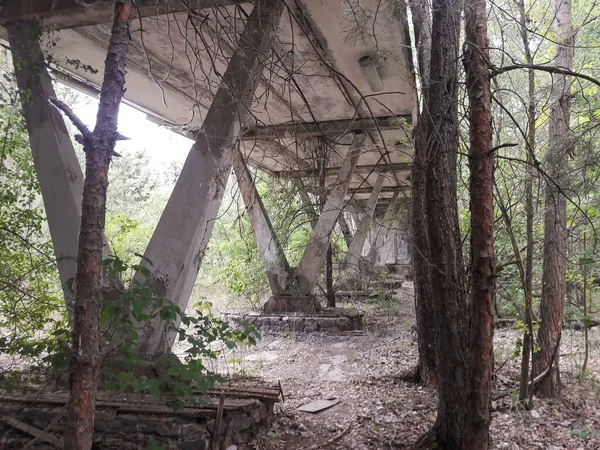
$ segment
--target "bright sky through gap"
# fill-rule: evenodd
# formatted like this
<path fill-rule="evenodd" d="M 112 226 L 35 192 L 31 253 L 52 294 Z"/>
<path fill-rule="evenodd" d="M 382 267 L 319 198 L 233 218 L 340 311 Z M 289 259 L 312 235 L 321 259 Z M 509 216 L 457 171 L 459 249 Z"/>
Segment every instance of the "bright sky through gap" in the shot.
<path fill-rule="evenodd" d="M 192 145 L 192 141 L 167 129 L 147 120 L 145 113 L 139 111 L 132 107 L 122 103 L 120 108 L 119 121 L 119 132 L 131 140 L 118 142 L 116 150 L 120 153 L 141 150 L 149 155 L 153 166 L 158 169 L 167 167 L 171 162 L 176 161 L 183 163 Z M 90 129 L 94 128 L 98 106 L 98 100 L 81 92 L 73 108 L 76 114 Z"/>

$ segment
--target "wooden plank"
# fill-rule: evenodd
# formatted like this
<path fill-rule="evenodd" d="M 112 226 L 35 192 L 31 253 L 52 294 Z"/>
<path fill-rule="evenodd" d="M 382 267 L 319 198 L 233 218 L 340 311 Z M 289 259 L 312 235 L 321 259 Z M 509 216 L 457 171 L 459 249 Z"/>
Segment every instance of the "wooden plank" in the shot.
<path fill-rule="evenodd" d="M 7 416 L 2 418 L 6 422 L 13 427 L 17 429 L 33 436 L 42 441 L 53 445 L 58 448 L 63 448 L 64 444 L 62 440 L 56 437 L 37 428 L 20 421 L 20 420 Z"/>

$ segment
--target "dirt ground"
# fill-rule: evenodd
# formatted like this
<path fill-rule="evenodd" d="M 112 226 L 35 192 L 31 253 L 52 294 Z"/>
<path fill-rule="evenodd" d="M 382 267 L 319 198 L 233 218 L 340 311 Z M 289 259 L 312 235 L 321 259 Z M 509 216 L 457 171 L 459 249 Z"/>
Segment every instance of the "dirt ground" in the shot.
<path fill-rule="evenodd" d="M 352 336 L 313 334 L 266 335 L 255 348 L 230 358 L 232 369 L 276 383 L 281 381 L 285 394 L 285 402 L 278 404 L 274 420 L 260 431 L 253 441 L 239 448 L 266 450 L 350 449 L 354 450 L 407 448 L 434 423 L 436 411 L 435 393 L 423 387 L 400 381 L 398 376 L 415 364 L 417 356 L 412 285 L 407 284 L 397 293 L 401 301 L 388 304 L 362 305 L 366 310 L 364 335 Z M 600 449 L 600 435 L 599 332 L 593 329 L 589 337 L 592 345 L 591 377 L 581 382 L 573 377 L 580 355 L 581 332 L 566 332 L 563 341 L 563 379 L 566 384 L 562 400 L 553 402 L 535 398 L 535 409 L 529 412 L 514 407 L 513 395 L 518 387 L 514 377 L 518 372 L 518 361 L 510 359 L 518 335 L 512 330 L 498 330 L 496 334 L 496 364 L 502 367 L 496 372 L 495 399 L 493 403 L 492 448 L 512 450 L 525 449 Z M 319 413 L 300 412 L 297 408 L 314 400 L 338 398 L 339 404 Z"/>

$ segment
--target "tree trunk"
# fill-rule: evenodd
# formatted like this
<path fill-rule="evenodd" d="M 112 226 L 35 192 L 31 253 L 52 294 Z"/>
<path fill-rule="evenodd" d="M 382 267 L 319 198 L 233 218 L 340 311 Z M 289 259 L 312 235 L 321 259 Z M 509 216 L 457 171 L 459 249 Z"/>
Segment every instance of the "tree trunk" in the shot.
<path fill-rule="evenodd" d="M 328 307 L 332 308 L 336 307 L 335 293 L 333 285 L 333 263 L 332 246 L 330 242 L 327 250 L 326 261 L 326 285 L 327 303 Z"/>
<path fill-rule="evenodd" d="M 433 317 L 435 334 L 436 372 L 438 384 L 438 414 L 433 430 L 419 442 L 418 446 L 429 446 L 428 441 L 433 441 L 442 448 L 461 448 L 467 411 L 466 396 L 469 390 L 468 355 L 468 314 L 457 205 L 457 155 L 459 143 L 458 110 L 458 71 L 460 22 L 463 0 L 434 0 L 432 4 L 432 34 L 430 66 L 430 84 L 421 124 L 427 137 L 426 214 L 430 249 L 437 249 L 428 255 L 431 271 L 431 308 L 429 312 Z"/>
<path fill-rule="evenodd" d="M 525 318 L 526 330 L 523 338 L 519 396 L 519 400 L 522 404 L 529 398 L 529 407 L 531 407 L 532 397 L 532 392 L 529 388 L 529 383 L 532 373 L 530 363 L 534 351 L 533 330 L 533 312 L 532 308 L 533 294 L 532 282 L 533 272 L 534 241 L 533 232 L 534 209 L 533 188 L 533 182 L 535 174 L 534 160 L 536 124 L 535 83 L 535 69 L 528 69 L 528 129 L 526 154 L 527 152 L 527 165 L 525 183 L 526 242 L 525 274 L 524 278 Z M 520 14 L 520 27 L 527 64 L 533 65 L 534 61 L 530 49 L 527 28 L 528 17 L 526 14 L 524 0 L 520 0 L 519 4 Z"/>
<path fill-rule="evenodd" d="M 86 152 L 86 172 L 83 195 L 76 280 L 76 293 L 70 367 L 70 396 L 67 408 L 67 425 L 65 437 L 65 449 L 89 450 L 92 445 L 96 395 L 100 368 L 104 354 L 100 351 L 100 335 L 99 331 L 102 254 L 109 166 L 118 137 L 117 122 L 120 103 L 124 92 L 125 76 L 125 63 L 129 41 L 129 25 L 134 9 L 133 0 L 117 0 L 115 4 L 115 17 L 105 65 L 105 69 L 96 124 L 93 133 L 84 133 L 84 148 Z"/>
<path fill-rule="evenodd" d="M 435 331 L 432 314 L 431 270 L 430 263 L 431 256 L 428 231 L 422 224 L 427 223 L 426 203 L 427 139 L 426 131 L 422 122 L 425 111 L 422 111 L 413 131 L 414 152 L 411 176 L 412 185 L 411 190 L 412 208 L 411 221 L 412 227 L 414 286 L 416 317 L 419 357 L 414 380 L 426 385 L 432 385 L 436 384 L 435 365 L 434 335 Z M 427 3 L 419 0 L 410 0 L 409 4 L 411 9 L 421 89 L 421 96 L 425 109 L 428 101 L 430 61 L 431 51 L 431 25 L 429 8 Z"/>
<path fill-rule="evenodd" d="M 545 222 L 542 296 L 540 307 L 541 324 L 538 336 L 540 347 L 536 360 L 536 373 L 540 374 L 549 369 L 549 374 L 542 379 L 537 387 L 538 394 L 547 397 L 556 397 L 560 392 L 559 353 L 564 306 L 566 275 L 567 230 L 566 225 L 566 199 L 562 192 L 568 180 L 568 158 L 572 142 L 570 128 L 570 97 L 571 77 L 561 74 L 553 74 L 554 79 L 549 124 L 549 147 L 547 161 L 547 172 L 550 178 L 547 182 L 545 193 Z M 571 4 L 570 0 L 555 0 L 556 33 L 557 51 L 555 63 L 557 68 L 572 70 L 574 53 L 574 33 L 572 27 Z"/>
<path fill-rule="evenodd" d="M 495 290 L 494 225 L 493 183 L 494 155 L 492 151 L 492 121 L 490 79 L 487 66 L 488 54 L 487 18 L 485 0 L 471 0 L 465 11 L 465 35 L 468 43 L 463 58 L 469 102 L 470 144 L 471 265 L 470 358 L 470 385 L 467 417 L 463 448 L 471 450 L 486 450 L 489 445 L 489 436 L 492 374 L 493 370 L 493 347 Z"/>

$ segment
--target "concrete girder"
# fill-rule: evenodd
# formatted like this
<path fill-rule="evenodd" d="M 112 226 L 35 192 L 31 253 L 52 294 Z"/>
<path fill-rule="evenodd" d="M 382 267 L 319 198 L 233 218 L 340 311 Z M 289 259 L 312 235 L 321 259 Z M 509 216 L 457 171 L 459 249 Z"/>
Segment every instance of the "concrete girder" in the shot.
<path fill-rule="evenodd" d="M 344 260 L 344 267 L 353 272 L 357 272 L 358 270 L 363 248 L 373 221 L 376 206 L 382 187 L 385 177 L 380 174 L 377 179 L 367 203 L 364 213 L 358 224 L 357 230 Z"/>
<path fill-rule="evenodd" d="M 11 21 L 39 20 L 44 27 L 51 29 L 57 29 L 74 28 L 112 22 L 114 13 L 114 0 L 3 0 L 0 10 L 0 24 L 4 25 Z M 187 11 L 189 10 L 198 11 L 205 9 L 247 2 L 240 0 L 190 0 L 186 2 L 179 0 L 136 0 L 137 7 L 141 17 L 147 17 Z"/>
<path fill-rule="evenodd" d="M 374 164 L 368 165 L 360 165 L 355 168 L 355 173 L 364 173 L 369 174 L 373 172 L 391 172 L 402 171 L 409 172 L 411 169 L 412 163 L 402 162 L 404 163 L 399 163 L 375 165 Z M 285 178 L 291 178 L 302 177 L 302 178 L 318 176 L 320 174 L 318 169 L 312 168 L 310 169 L 294 170 L 278 172 L 278 175 Z M 324 169 L 324 176 L 330 176 L 338 173 L 341 167 L 328 167 Z"/>
<path fill-rule="evenodd" d="M 337 181 L 333 186 L 328 194 L 324 207 L 314 228 L 312 236 L 300 262 L 298 269 L 299 293 L 305 296 L 310 296 L 315 288 L 318 277 L 324 263 L 332 232 L 342 209 L 349 184 L 362 151 L 366 135 L 358 132 L 354 137 L 337 177 Z"/>
<path fill-rule="evenodd" d="M 249 140 L 266 141 L 288 137 L 313 137 L 342 135 L 348 132 L 356 132 L 398 130 L 398 121 L 400 117 L 406 119 L 410 117 L 410 112 L 407 111 L 405 115 L 382 118 L 364 118 L 315 122 L 311 122 L 307 123 L 299 122 L 269 126 L 263 126 L 245 130 L 242 136 L 242 140 Z"/>
<path fill-rule="evenodd" d="M 255 236 L 258 248 L 265 263 L 268 281 L 274 295 L 282 295 L 287 293 L 293 280 L 292 272 L 257 189 L 240 149 L 238 147 L 233 153 L 233 166 L 243 200 L 245 204 Z"/>
<path fill-rule="evenodd" d="M 239 41 L 236 52 L 231 59 L 196 140 L 189 153 L 179 178 L 145 253 L 145 257 L 153 264 L 148 266 L 152 273 L 147 283 L 156 289 L 159 295 L 179 306 L 182 310 L 186 309 L 218 212 L 232 165 L 231 154 L 232 147 L 249 115 L 258 79 L 262 74 L 265 57 L 270 52 L 274 33 L 278 26 L 284 4 L 283 0 L 258 0 L 250 15 Z M 148 321 L 140 328 L 139 353 L 157 355 L 169 352 L 176 335 L 156 316 Z M 141 274 L 136 274 L 138 281 L 142 279 Z"/>
<path fill-rule="evenodd" d="M 78 243 L 83 185 L 83 174 L 62 116 L 48 101 L 48 97 L 55 97 L 55 92 L 44 62 L 44 57 L 38 40 L 34 38 L 37 28 L 36 24 L 25 22 L 14 22 L 7 26 L 17 82 L 21 96 L 22 108 L 28 131 L 33 160 L 40 186 L 62 287 L 69 316 L 71 313 L 75 298 L 74 284 L 77 266 Z"/>

